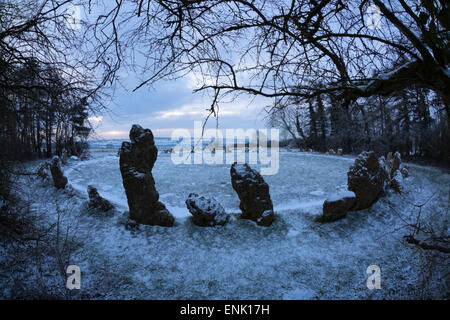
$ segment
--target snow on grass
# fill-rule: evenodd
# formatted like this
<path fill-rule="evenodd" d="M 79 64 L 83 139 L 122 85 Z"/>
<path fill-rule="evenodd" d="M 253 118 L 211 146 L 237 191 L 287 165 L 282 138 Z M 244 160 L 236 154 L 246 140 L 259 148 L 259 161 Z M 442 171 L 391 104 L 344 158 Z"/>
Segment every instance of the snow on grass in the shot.
<path fill-rule="evenodd" d="M 84 242 L 83 251 L 74 256 L 72 263 L 82 266 L 82 284 L 92 287 L 88 280 L 107 265 L 111 273 L 120 284 L 119 290 L 111 291 L 109 298 L 167 299 L 348 299 L 419 298 L 420 272 L 421 253 L 408 247 L 402 242 L 404 218 L 412 215 L 409 203 L 424 201 L 434 194 L 432 209 L 442 208 L 448 198 L 449 175 L 420 167 L 411 167 L 410 177 L 405 180 L 405 193 L 400 196 L 391 193 L 366 210 L 348 213 L 346 218 L 329 224 L 321 224 L 314 221 L 314 217 L 321 214 L 322 203 L 327 196 L 346 189 L 348 167 L 352 164 L 353 159 L 329 156 L 282 152 L 280 158 L 280 172 L 276 175 L 263 177 L 270 187 L 271 197 L 275 208 L 276 220 L 270 228 L 257 226 L 253 221 L 239 219 L 239 200 L 231 186 L 229 165 L 172 165 L 169 155 L 160 155 L 153 170 L 157 188 L 163 201 L 177 219 L 173 228 L 140 225 L 138 230 L 126 230 L 124 226 L 117 223 L 118 218 L 127 207 L 117 157 L 113 155 L 94 156 L 92 160 L 80 162 L 70 162 L 65 171 L 74 190 L 56 191 L 51 185 L 38 181 L 29 186 L 35 190 L 35 200 L 47 213 L 50 220 L 55 218 L 53 197 L 58 197 L 66 206 L 71 221 L 78 226 L 76 236 Z M 221 227 L 205 228 L 194 226 L 183 202 L 191 192 L 216 198 L 233 217 L 228 225 Z M 120 206 L 112 217 L 88 213 L 83 203 L 87 197 L 86 188 L 89 183 L 98 188 L 100 195 Z M 382 269 L 382 290 L 369 290 L 366 286 L 366 268 L 374 263 Z M 433 293 L 437 298 L 444 294 L 446 285 L 433 280 Z M 400 220 L 390 207 L 396 207 L 404 217 Z"/>
<path fill-rule="evenodd" d="M 326 200 L 330 202 L 333 202 L 345 199 L 346 198 L 354 198 L 356 197 L 354 192 L 346 190 L 345 190 L 334 194 L 330 195 Z"/>

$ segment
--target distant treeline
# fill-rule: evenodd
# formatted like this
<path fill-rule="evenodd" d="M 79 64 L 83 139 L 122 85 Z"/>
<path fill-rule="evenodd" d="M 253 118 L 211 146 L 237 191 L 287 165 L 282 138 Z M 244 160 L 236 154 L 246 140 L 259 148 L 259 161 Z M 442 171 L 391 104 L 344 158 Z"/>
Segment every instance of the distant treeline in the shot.
<path fill-rule="evenodd" d="M 60 71 L 48 65 L 41 64 L 37 60 L 30 58 L 18 66 L 6 63 L 0 59 L 0 72 L 4 77 L 8 77 L 10 85 L 2 87 L 0 91 L 0 147 L 2 151 L 2 158 L 8 160 L 24 160 L 43 157 L 50 157 L 55 154 L 60 155 L 64 149 L 67 150 L 68 155 L 79 155 L 87 145 L 85 141 L 91 130 L 86 124 L 88 115 L 86 99 L 78 96 L 76 91 L 69 89 Z"/>
<path fill-rule="evenodd" d="M 269 111 L 269 125 L 284 129 L 287 134 L 285 138 L 291 140 L 291 145 L 303 149 L 311 149 L 319 151 L 341 148 L 347 153 L 358 153 L 364 150 L 373 150 L 380 154 L 385 154 L 390 151 L 399 151 L 405 159 L 419 158 L 436 162 L 446 165 L 450 165 L 450 149 L 449 106 L 427 89 L 413 87 L 409 89 L 399 91 L 387 97 L 377 96 L 350 101 L 331 95 L 321 95 L 306 102 L 301 103 L 293 99 L 283 105 L 275 104 Z"/>

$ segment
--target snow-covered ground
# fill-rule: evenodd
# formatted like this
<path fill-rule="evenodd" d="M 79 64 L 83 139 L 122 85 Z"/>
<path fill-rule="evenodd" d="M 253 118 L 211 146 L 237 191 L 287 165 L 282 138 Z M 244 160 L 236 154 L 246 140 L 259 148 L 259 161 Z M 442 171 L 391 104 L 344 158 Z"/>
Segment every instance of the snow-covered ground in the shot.
<path fill-rule="evenodd" d="M 346 189 L 348 168 L 353 162 L 353 158 L 294 152 L 281 151 L 279 174 L 263 177 L 269 185 L 276 216 L 274 224 L 270 227 L 260 227 L 251 221 L 239 219 L 239 200 L 231 185 L 230 165 L 173 165 L 169 154 L 159 153 L 153 172 L 160 199 L 176 217 L 175 227 L 140 226 L 139 230 L 127 230 L 118 221 L 127 205 L 119 168 L 119 159 L 115 153 L 93 152 L 92 160 L 82 161 L 69 160 L 64 169 L 74 190 L 57 191 L 48 183 L 35 179 L 28 183 L 38 210 L 46 211 L 49 220 L 55 219 L 55 198 L 67 213 L 66 223 L 76 226 L 75 236 L 83 242 L 83 249 L 76 252 L 70 263 L 80 265 L 82 273 L 81 285 L 83 290 L 89 290 L 98 285 L 89 282 L 95 274 L 106 271 L 114 281 L 110 292 L 105 292 L 102 298 L 175 299 L 346 299 L 419 298 L 423 296 L 441 298 L 448 295 L 448 285 L 444 276 L 449 270 L 449 265 L 435 268 L 429 280 L 424 282 L 424 253 L 406 244 L 402 238 L 407 232 L 405 224 L 415 218 L 416 210 L 411 203 L 421 203 L 434 196 L 423 212 L 424 218 L 432 219 L 448 234 L 448 226 L 445 215 L 449 199 L 450 176 L 436 169 L 410 166 L 410 176 L 404 181 L 405 189 L 402 195 L 389 193 L 370 208 L 362 211 L 348 213 L 347 218 L 325 225 L 314 220 L 321 213 L 323 201 L 330 195 Z M 233 217 L 230 223 L 224 227 L 198 227 L 191 222 L 184 202 L 189 193 L 215 197 Z M 87 184 L 96 186 L 100 194 L 117 205 L 114 216 L 106 217 L 99 214 L 90 214 L 85 208 Z M 381 267 L 381 290 L 369 290 L 366 285 L 366 268 L 372 264 Z M 442 254 L 437 254 L 438 259 L 446 259 Z"/>
<path fill-rule="evenodd" d="M 323 201 L 327 194 L 347 188 L 346 172 L 353 159 L 303 153 L 301 157 L 297 152 L 282 152 L 279 174 L 264 176 L 264 178 L 269 185 L 272 200 L 276 211 L 280 212 L 292 209 L 318 207 L 316 214 L 320 212 Z M 214 196 L 228 212 L 239 212 L 239 200 L 231 185 L 229 164 L 216 165 L 172 164 L 170 154 L 159 153 L 153 172 L 160 198 L 175 216 L 182 219 L 190 216 L 185 204 L 186 197 L 192 192 L 207 196 Z M 125 209 L 128 205 L 119 168 L 119 158 L 114 154 L 107 155 L 99 153 L 94 154 L 94 159 L 75 163 L 65 170 L 72 187 L 85 193 L 88 184 L 93 184 L 101 194 Z M 255 168 L 259 168 L 259 165 L 250 165 Z"/>

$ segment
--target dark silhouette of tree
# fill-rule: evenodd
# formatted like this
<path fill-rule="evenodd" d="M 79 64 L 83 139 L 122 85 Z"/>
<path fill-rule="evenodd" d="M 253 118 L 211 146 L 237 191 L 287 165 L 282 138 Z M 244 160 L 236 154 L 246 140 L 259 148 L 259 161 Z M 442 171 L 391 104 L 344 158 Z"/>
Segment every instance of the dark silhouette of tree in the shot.
<path fill-rule="evenodd" d="M 145 51 L 140 50 L 150 64 L 145 64 L 143 72 L 150 75 L 136 89 L 164 78 L 175 78 L 193 70 L 203 76 L 205 83 L 195 91 L 211 90 L 216 97 L 231 92 L 242 92 L 269 97 L 296 97 L 308 99 L 317 95 L 331 93 L 342 96 L 343 105 L 349 104 L 349 100 L 376 95 L 384 95 L 409 87 L 413 84 L 430 89 L 442 98 L 447 105 L 450 101 L 449 58 L 449 6 L 447 1 L 391 1 L 387 4 L 379 0 L 367 1 L 315 0 L 270 1 L 235 0 L 157 1 L 142 0 L 138 1 L 120 1 L 106 14 L 99 17 L 95 26 L 99 32 L 106 29 L 111 32 L 103 37 L 104 43 L 100 48 L 105 55 L 116 55 L 115 61 L 123 62 L 128 48 L 139 48 L 138 43 L 145 43 Z M 367 9 L 374 4 L 381 20 L 379 29 L 367 25 Z M 128 36 L 119 38 L 120 33 Z"/>

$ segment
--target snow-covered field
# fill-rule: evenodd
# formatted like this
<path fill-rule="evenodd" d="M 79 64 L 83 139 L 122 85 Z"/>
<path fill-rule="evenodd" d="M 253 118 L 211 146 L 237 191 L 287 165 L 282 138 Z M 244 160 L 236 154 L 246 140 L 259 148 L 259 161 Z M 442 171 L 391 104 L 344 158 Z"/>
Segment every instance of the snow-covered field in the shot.
<path fill-rule="evenodd" d="M 92 160 L 82 161 L 69 160 L 64 169 L 73 190 L 57 191 L 48 183 L 35 179 L 28 183 L 38 210 L 46 210 L 49 220 L 55 219 L 55 198 L 66 213 L 65 223 L 74 225 L 75 235 L 84 245 L 73 255 L 71 263 L 79 265 L 82 271 L 81 290 L 93 290 L 99 283 L 90 283 L 96 274 L 107 274 L 112 287 L 100 298 L 151 299 L 364 299 L 442 297 L 448 296 L 448 277 L 449 265 L 437 266 L 428 280 L 424 281 L 424 255 L 428 254 L 407 245 L 402 238 L 409 231 L 404 226 L 415 218 L 416 210 L 411 204 L 423 202 L 433 196 L 424 209 L 423 217 L 433 220 L 442 231 L 448 233 L 446 210 L 449 199 L 450 176 L 436 169 L 410 165 L 410 176 L 404 182 L 405 189 L 402 195 L 388 193 L 369 209 L 348 213 L 346 218 L 332 223 L 322 224 L 313 219 L 321 214 L 323 199 L 336 191 L 346 189 L 348 169 L 354 158 L 281 151 L 279 174 L 263 177 L 269 185 L 277 219 L 271 227 L 260 227 L 251 221 L 239 219 L 239 200 L 231 185 L 229 165 L 173 165 L 169 154 L 159 153 L 153 172 L 161 200 L 176 217 L 175 227 L 140 226 L 139 230 L 127 230 L 118 221 L 127 206 L 119 168 L 119 159 L 114 152 L 93 152 Z M 230 223 L 224 227 L 197 227 L 191 222 L 184 202 L 190 192 L 216 198 L 233 217 Z M 88 183 L 97 187 L 100 194 L 117 205 L 114 215 L 109 217 L 90 213 L 85 209 Z M 372 264 L 381 267 L 381 290 L 369 290 L 366 285 L 366 268 Z M 438 259 L 445 259 L 444 254 L 436 254 Z"/>

